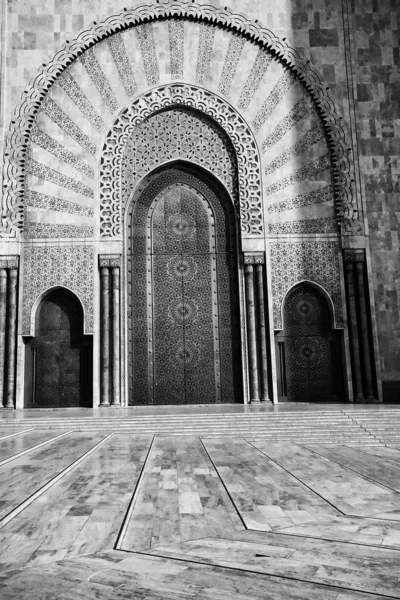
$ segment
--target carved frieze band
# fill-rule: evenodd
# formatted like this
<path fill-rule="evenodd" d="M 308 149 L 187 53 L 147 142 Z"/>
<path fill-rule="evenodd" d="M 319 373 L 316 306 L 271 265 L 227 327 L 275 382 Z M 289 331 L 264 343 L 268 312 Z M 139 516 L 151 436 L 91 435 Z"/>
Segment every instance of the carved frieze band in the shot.
<path fill-rule="evenodd" d="M 94 179 L 94 169 L 65 148 L 58 142 L 53 139 L 45 132 L 36 127 L 32 129 L 31 142 L 50 152 L 59 159 L 89 177 Z"/>
<path fill-rule="evenodd" d="M 332 168 L 330 155 L 327 154 L 321 157 L 299 169 L 294 173 L 286 177 L 267 187 L 265 191 L 267 195 L 271 195 L 294 184 L 294 183 L 303 181 L 317 174 Z"/>
<path fill-rule="evenodd" d="M 239 60 L 246 40 L 242 36 L 232 35 L 230 39 L 223 67 L 219 85 L 218 92 L 227 96 L 229 95 L 231 85 L 234 78 Z"/>
<path fill-rule="evenodd" d="M 298 141 L 270 163 L 264 170 L 265 175 L 269 175 L 293 158 L 304 152 L 313 145 L 325 137 L 325 132 L 321 123 L 309 131 Z"/>
<path fill-rule="evenodd" d="M 271 92 L 261 107 L 254 120 L 253 125 L 256 131 L 258 131 L 266 121 L 285 94 L 296 81 L 296 74 L 289 70 L 284 73 Z"/>
<path fill-rule="evenodd" d="M 198 56 L 196 72 L 196 84 L 206 87 L 209 74 L 215 37 L 216 27 L 210 27 L 200 24 L 199 27 L 199 41 Z"/>
<path fill-rule="evenodd" d="M 292 75 L 299 79 L 306 87 L 316 105 L 327 131 L 335 172 L 334 188 L 338 209 L 343 215 L 347 232 L 355 234 L 362 233 L 362 221 L 358 216 L 356 199 L 353 195 L 351 168 L 347 153 L 346 135 L 334 105 L 320 77 L 294 49 L 267 29 L 226 8 L 217 8 L 184 0 L 177 0 L 172 3 L 162 3 L 134 8 L 112 16 L 101 23 L 81 32 L 72 42 L 68 42 L 40 72 L 16 110 L 6 137 L 4 172 L 5 187 L 2 199 L 2 220 L 0 231 L 1 237 L 15 237 L 23 225 L 24 182 L 26 151 L 33 122 L 38 111 L 42 109 L 74 139 L 92 155 L 97 151 L 94 144 L 53 101 L 46 97 L 48 91 L 65 69 L 76 59 L 97 43 L 125 29 L 134 27 L 139 37 L 146 74 L 150 85 L 156 85 L 159 80 L 158 66 L 154 49 L 154 38 L 151 21 L 163 19 L 192 19 L 199 22 L 200 39 L 195 81 L 205 86 L 210 66 L 216 28 L 222 27 L 253 41 L 266 51 L 271 53 L 285 64 L 288 70 L 264 104 L 256 119 L 256 126 L 260 127 L 270 113 L 271 108 L 292 84 Z M 251 85 L 256 88 L 258 76 L 254 76 L 254 81 Z"/>
<path fill-rule="evenodd" d="M 28 190 L 26 197 L 27 205 L 32 207 L 58 211 L 66 213 L 79 215 L 85 217 L 94 217 L 94 211 L 92 208 L 48 195 L 36 191 Z"/>
<path fill-rule="evenodd" d="M 42 294 L 53 287 L 66 287 L 78 296 L 83 305 L 85 317 L 85 334 L 93 333 L 93 305 L 94 283 L 93 273 L 94 267 L 94 249 L 92 245 L 78 246 L 47 246 L 26 248 L 24 254 L 22 335 L 31 335 L 31 314 L 34 303 L 39 299 Z"/>
<path fill-rule="evenodd" d="M 333 302 L 336 328 L 343 328 L 343 312 L 340 277 L 339 254 L 339 246 L 337 241 L 329 241 L 313 242 L 297 242 L 293 243 L 277 242 L 270 243 L 271 259 L 271 278 L 273 302 L 274 328 L 277 330 L 282 329 L 282 308 L 284 299 L 288 291 L 296 284 L 302 281 L 309 281 L 320 285 L 329 295 Z"/>
<path fill-rule="evenodd" d="M 302 119 L 313 106 L 313 102 L 311 96 L 307 96 L 302 98 L 278 124 L 271 133 L 262 143 L 261 149 L 263 154 L 264 153 L 273 146 L 297 123 Z"/>
<path fill-rule="evenodd" d="M 122 196 L 121 181 L 122 159 L 127 142 L 135 127 L 153 112 L 176 105 L 194 107 L 219 123 L 229 138 L 235 150 L 238 164 L 239 194 L 240 215 L 242 236 L 261 236 L 263 232 L 261 181 L 260 165 L 256 142 L 250 130 L 240 115 L 229 105 L 220 98 L 207 91 L 189 85 L 177 83 L 165 86 L 144 94 L 136 100 L 118 117 L 109 133 L 101 155 L 100 188 L 100 224 L 102 237 L 113 237 L 121 235 L 121 202 Z"/>
<path fill-rule="evenodd" d="M 184 22 L 180 20 L 169 20 L 168 24 L 170 52 L 171 74 L 171 78 L 174 80 L 183 78 L 184 58 Z"/>
<path fill-rule="evenodd" d="M 81 89 L 71 74 L 68 69 L 62 73 L 62 75 L 58 78 L 57 83 L 64 91 L 67 95 L 75 104 L 86 118 L 97 131 L 100 132 L 104 129 L 104 122 L 100 116 L 97 113 L 87 97 Z"/>
<path fill-rule="evenodd" d="M 128 97 L 132 97 L 135 95 L 137 88 L 137 84 L 127 53 L 123 38 L 119 32 L 117 34 L 110 36 L 107 40 L 108 45 L 120 78 L 123 84 Z"/>
<path fill-rule="evenodd" d="M 94 192 L 92 189 L 78 181 L 59 172 L 31 158 L 27 159 L 27 173 L 34 175 L 39 178 L 42 178 L 61 187 L 69 189 L 86 197 L 92 198 L 94 196 Z"/>
<path fill-rule="evenodd" d="M 315 204 L 319 204 L 327 202 L 334 202 L 334 193 L 332 185 L 329 185 L 322 188 L 292 198 L 288 198 L 278 202 L 272 203 L 268 208 L 268 213 L 270 214 L 277 213 L 298 208 Z"/>
<path fill-rule="evenodd" d="M 293 221 L 287 221 L 280 223 L 270 223 L 268 226 L 269 233 L 273 235 L 280 234 L 303 234 L 326 233 L 337 233 L 338 231 L 337 219 L 333 217 L 323 217 L 321 218 Z"/>
<path fill-rule="evenodd" d="M 48 224 L 46 223 L 26 222 L 24 229 L 24 239 L 65 239 L 82 238 L 90 239 L 94 237 L 94 228 L 90 226 L 80 225 Z"/>
<path fill-rule="evenodd" d="M 238 109 L 244 110 L 248 108 L 250 102 L 258 88 L 264 75 L 268 69 L 272 60 L 273 56 L 271 53 L 267 52 L 263 49 L 260 49 L 257 55 L 248 78 L 241 93 L 238 103 Z"/>
<path fill-rule="evenodd" d="M 118 110 L 119 107 L 118 102 L 114 94 L 109 82 L 104 73 L 94 53 L 93 49 L 90 48 L 79 57 L 81 62 L 82 63 L 111 114 Z"/>
<path fill-rule="evenodd" d="M 50 119 L 62 129 L 84 149 L 92 155 L 96 155 L 96 145 L 72 120 L 52 99 L 50 96 L 46 96 L 46 97 L 42 104 L 41 109 Z"/>

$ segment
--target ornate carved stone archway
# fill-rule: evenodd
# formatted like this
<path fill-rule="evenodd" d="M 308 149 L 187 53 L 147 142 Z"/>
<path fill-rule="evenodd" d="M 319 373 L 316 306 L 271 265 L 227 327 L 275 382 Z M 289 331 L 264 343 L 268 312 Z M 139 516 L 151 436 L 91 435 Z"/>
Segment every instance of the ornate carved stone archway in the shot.
<path fill-rule="evenodd" d="M 278 59 L 288 71 L 288 84 L 291 79 L 301 81 L 309 93 L 323 122 L 333 162 L 335 202 L 339 218 L 344 218 L 348 232 L 358 233 L 362 227 L 358 218 L 355 199 L 352 190 L 352 168 L 346 152 L 345 132 L 338 112 L 319 76 L 285 40 L 281 40 L 266 28 L 228 10 L 201 5 L 183 0 L 179 0 L 171 4 L 138 7 L 109 18 L 102 23 L 80 33 L 72 42 L 68 43 L 58 52 L 50 63 L 44 66 L 24 95 L 23 101 L 17 108 L 6 139 L 4 168 L 3 175 L 4 191 L 2 201 L 2 221 L 0 231 L 2 237 L 16 238 L 23 227 L 23 217 L 25 198 L 25 180 L 27 149 L 35 119 L 50 89 L 64 71 L 73 61 L 87 52 L 98 43 L 117 33 L 146 23 L 163 21 L 171 19 L 194 19 L 200 23 L 217 25 L 255 44 Z M 252 226 L 244 221 L 245 228 Z M 239 100 L 240 107 L 245 105 Z"/>
<path fill-rule="evenodd" d="M 136 127 L 152 114 L 168 108 L 181 106 L 192 107 L 216 121 L 228 136 L 235 150 L 238 170 L 238 179 L 239 205 L 242 237 L 251 237 L 262 236 L 263 230 L 261 172 L 257 146 L 252 133 L 244 120 L 232 106 L 208 91 L 184 84 L 177 83 L 154 90 L 140 97 L 121 113 L 108 133 L 100 158 L 100 232 L 102 237 L 113 237 L 121 235 L 121 217 L 124 212 L 122 182 L 122 160 L 128 140 Z"/>

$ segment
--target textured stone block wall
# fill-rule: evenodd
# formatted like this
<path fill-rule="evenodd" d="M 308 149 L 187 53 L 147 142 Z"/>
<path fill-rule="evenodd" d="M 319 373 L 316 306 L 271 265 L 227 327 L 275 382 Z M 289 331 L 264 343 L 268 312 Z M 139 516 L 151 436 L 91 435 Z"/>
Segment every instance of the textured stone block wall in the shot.
<path fill-rule="evenodd" d="M 400 3 L 396 0 L 356 0 L 354 5 L 353 32 L 355 95 L 360 165 L 362 176 L 362 189 L 368 216 L 373 277 L 382 378 L 384 382 L 398 381 L 400 388 L 400 324 L 399 313 L 400 291 L 400 263 L 399 240 L 400 208 L 400 69 Z"/>

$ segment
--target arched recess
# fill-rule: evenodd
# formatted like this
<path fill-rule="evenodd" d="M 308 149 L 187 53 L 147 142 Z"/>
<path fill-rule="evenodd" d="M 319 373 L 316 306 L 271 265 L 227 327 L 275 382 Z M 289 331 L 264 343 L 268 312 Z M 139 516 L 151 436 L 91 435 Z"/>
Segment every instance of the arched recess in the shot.
<path fill-rule="evenodd" d="M 195 165 L 179 162 L 155 171 L 143 181 L 130 202 L 126 219 L 127 249 L 127 308 L 128 399 L 130 404 L 213 403 L 243 401 L 242 382 L 241 339 L 237 253 L 237 230 L 233 204 L 227 193 L 215 179 Z"/>
<path fill-rule="evenodd" d="M 83 335 L 83 310 L 81 302 L 74 294 L 65 288 L 57 287 L 47 291 L 41 298 L 36 310 L 34 336 L 26 343 L 25 362 L 25 400 L 24 404 L 26 408 L 52 408 L 87 406 L 92 406 L 92 337 Z"/>
<path fill-rule="evenodd" d="M 283 329 L 275 336 L 277 364 L 279 401 L 308 402 L 338 401 L 343 400 L 343 378 L 342 333 L 334 329 L 332 305 L 328 296 L 320 287 L 308 282 L 301 282 L 294 286 L 286 295 L 283 306 Z"/>

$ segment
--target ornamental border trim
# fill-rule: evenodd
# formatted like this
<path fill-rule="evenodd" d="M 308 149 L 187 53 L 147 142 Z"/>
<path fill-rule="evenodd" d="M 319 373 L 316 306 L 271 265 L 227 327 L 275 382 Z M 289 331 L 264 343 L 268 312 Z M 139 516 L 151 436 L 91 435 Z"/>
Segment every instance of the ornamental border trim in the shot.
<path fill-rule="evenodd" d="M 345 139 L 345 131 L 340 122 L 341 118 L 320 77 L 310 66 L 310 61 L 303 60 L 298 52 L 287 43 L 285 38 L 281 39 L 256 21 L 249 20 L 243 15 L 234 13 L 230 9 L 198 4 L 193 0 L 176 0 L 168 4 L 144 5 L 110 16 L 102 22 L 80 32 L 73 41 L 66 43 L 55 55 L 53 59 L 43 66 L 24 93 L 25 97 L 15 110 L 5 142 L 3 176 L 3 190 L 1 210 L 0 237 L 16 238 L 23 228 L 23 209 L 25 190 L 25 164 L 29 139 L 32 127 L 42 102 L 53 84 L 65 69 L 84 52 L 99 42 L 116 33 L 140 24 L 175 18 L 182 19 L 191 19 L 224 28 L 243 36 L 269 51 L 287 67 L 293 71 L 311 95 L 324 124 L 333 160 L 333 175 L 338 219 L 343 220 L 346 233 L 359 234 L 363 233 L 363 223 L 358 215 L 356 199 L 353 194 L 353 179 Z"/>
<path fill-rule="evenodd" d="M 242 237 L 257 237 L 263 235 L 262 190 L 261 183 L 261 168 L 257 144 L 251 131 L 245 121 L 231 105 L 213 93 L 193 85 L 182 83 L 175 83 L 159 87 L 141 95 L 122 111 L 109 129 L 99 160 L 100 206 L 100 235 L 105 238 L 121 236 L 122 230 L 122 218 L 125 208 L 122 204 L 122 170 L 124 149 L 130 136 L 136 127 L 153 114 L 172 107 L 183 106 L 194 109 L 212 118 L 223 130 L 230 140 L 236 153 L 238 176 L 240 223 Z"/>

